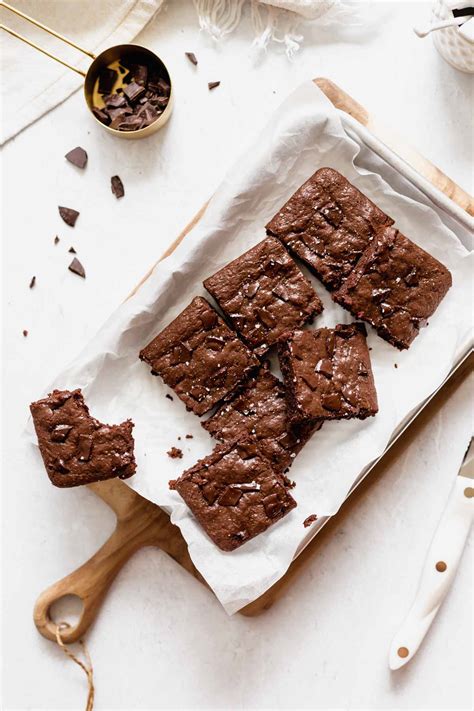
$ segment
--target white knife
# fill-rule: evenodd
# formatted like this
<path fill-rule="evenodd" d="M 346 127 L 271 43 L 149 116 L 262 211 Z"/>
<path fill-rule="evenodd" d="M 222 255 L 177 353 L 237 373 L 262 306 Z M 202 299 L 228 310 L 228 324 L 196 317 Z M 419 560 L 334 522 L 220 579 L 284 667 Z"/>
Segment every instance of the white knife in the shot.
<path fill-rule="evenodd" d="M 389 667 L 393 670 L 399 669 L 412 659 L 421 644 L 453 581 L 474 516 L 474 438 L 470 443 L 429 550 L 414 603 L 392 642 L 389 657 Z"/>

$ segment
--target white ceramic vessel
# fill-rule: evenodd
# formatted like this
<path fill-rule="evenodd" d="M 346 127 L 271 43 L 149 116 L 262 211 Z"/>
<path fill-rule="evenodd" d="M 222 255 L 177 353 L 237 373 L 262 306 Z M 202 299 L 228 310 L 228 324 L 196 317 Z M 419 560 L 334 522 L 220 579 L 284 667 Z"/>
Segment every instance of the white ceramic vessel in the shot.
<path fill-rule="evenodd" d="M 474 73 L 474 43 L 460 32 L 459 27 L 449 27 L 432 33 L 433 42 L 440 55 L 453 67 L 463 72 Z M 432 13 L 432 20 L 433 24 L 440 21 L 449 19 L 453 17 L 452 12 L 443 0 L 436 0 L 433 6 Z"/>

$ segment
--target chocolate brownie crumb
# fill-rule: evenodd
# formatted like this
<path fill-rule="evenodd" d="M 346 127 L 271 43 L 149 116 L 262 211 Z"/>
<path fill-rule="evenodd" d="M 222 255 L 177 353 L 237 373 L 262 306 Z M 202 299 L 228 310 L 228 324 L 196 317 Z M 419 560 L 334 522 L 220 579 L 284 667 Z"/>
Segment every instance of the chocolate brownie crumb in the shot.
<path fill-rule="evenodd" d="M 168 456 L 173 459 L 180 459 L 183 457 L 183 453 L 181 449 L 173 446 L 167 453 Z"/>

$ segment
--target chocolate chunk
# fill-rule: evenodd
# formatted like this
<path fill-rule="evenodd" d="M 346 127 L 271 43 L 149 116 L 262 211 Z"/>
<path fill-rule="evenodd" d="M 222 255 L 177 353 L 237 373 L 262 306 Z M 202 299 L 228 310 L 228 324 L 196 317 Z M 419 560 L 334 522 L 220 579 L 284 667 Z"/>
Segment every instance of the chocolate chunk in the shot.
<path fill-rule="evenodd" d="M 219 81 L 215 81 L 213 82 L 209 82 L 208 84 L 208 88 L 209 90 L 213 90 L 213 89 L 218 87 L 219 86 L 221 82 Z"/>
<path fill-rule="evenodd" d="M 36 276 L 33 276 L 29 284 L 29 288 L 31 289 L 35 286 L 36 280 Z"/>
<path fill-rule="evenodd" d="M 94 106 L 91 111 L 98 120 L 106 125 L 110 124 L 110 118 L 109 116 L 104 110 Z"/>
<path fill-rule="evenodd" d="M 183 455 L 182 450 L 173 446 L 167 453 L 168 456 L 173 459 L 179 459 L 183 457 Z"/>
<path fill-rule="evenodd" d="M 80 434 L 78 439 L 78 443 L 77 450 L 79 460 L 84 462 L 89 460 L 91 456 L 93 442 L 91 435 Z"/>
<path fill-rule="evenodd" d="M 87 152 L 81 147 L 77 147 L 69 151 L 65 156 L 65 158 L 74 165 L 82 170 L 86 166 L 88 158 Z"/>
<path fill-rule="evenodd" d="M 315 372 L 320 373 L 329 379 L 333 377 L 333 367 L 331 359 L 320 359 L 317 363 L 315 367 Z"/>
<path fill-rule="evenodd" d="M 135 131 L 141 129 L 144 125 L 143 119 L 137 116 L 132 115 L 124 118 L 115 122 L 114 128 L 117 128 L 122 131 Z"/>
<path fill-rule="evenodd" d="M 323 394 L 321 397 L 321 403 L 324 409 L 332 411 L 336 411 L 340 410 L 342 406 L 342 402 L 341 397 L 337 394 Z"/>
<path fill-rule="evenodd" d="M 107 108 L 107 109 L 112 108 L 119 108 L 126 107 L 127 103 L 125 98 L 122 94 L 116 93 L 108 96 L 104 98 L 104 102 Z"/>
<path fill-rule="evenodd" d="M 223 338 L 219 337 L 212 336 L 208 336 L 205 343 L 207 348 L 216 352 L 218 352 L 222 350 L 225 344 L 225 340 Z"/>
<path fill-rule="evenodd" d="M 68 251 L 70 253 L 76 254 L 77 253 L 73 246 L 71 246 Z"/>
<path fill-rule="evenodd" d="M 28 330 L 24 329 L 26 330 L 22 330 L 24 331 L 22 332 L 24 337 L 27 337 L 28 335 Z"/>
<path fill-rule="evenodd" d="M 146 88 L 148 76 L 148 70 L 147 66 L 143 65 L 134 65 L 131 72 L 134 82 Z"/>
<path fill-rule="evenodd" d="M 391 290 L 390 288 L 380 288 L 376 289 L 373 289 L 371 293 L 371 297 L 372 299 L 375 303 L 379 303 L 383 301 L 388 294 L 390 294 Z"/>
<path fill-rule="evenodd" d="M 283 502 L 277 493 L 273 493 L 268 496 L 264 498 L 262 502 L 266 513 L 269 518 L 274 518 L 282 513 L 284 505 L 284 500 Z"/>
<path fill-rule="evenodd" d="M 260 286 L 258 282 L 252 282 L 254 283 L 245 284 L 242 289 L 243 293 L 250 299 L 254 297 L 259 289 Z"/>
<path fill-rule="evenodd" d="M 310 526 L 312 523 L 316 521 L 318 517 L 317 516 L 316 514 L 311 514 L 304 520 L 303 524 L 305 528 Z"/>
<path fill-rule="evenodd" d="M 186 439 L 193 439 L 193 435 L 191 434 L 186 434 Z"/>
<path fill-rule="evenodd" d="M 167 398 L 172 401 L 173 401 L 173 397 L 168 393 L 164 396 Z"/>
<path fill-rule="evenodd" d="M 419 284 L 419 280 L 417 275 L 417 271 L 415 267 L 413 267 L 410 271 L 404 278 L 405 283 L 409 286 L 418 286 Z"/>
<path fill-rule="evenodd" d="M 233 506 L 237 505 L 244 492 L 230 486 L 227 486 L 225 490 L 221 493 L 217 500 L 217 504 L 225 506 Z"/>
<path fill-rule="evenodd" d="M 73 228 L 75 224 L 80 213 L 77 211 L 71 208 L 60 206 L 58 206 L 59 213 L 64 222 Z"/>
<path fill-rule="evenodd" d="M 69 434 L 72 429 L 72 425 L 62 424 L 57 424 L 54 428 L 51 433 L 51 440 L 54 442 L 65 442 Z"/>
<path fill-rule="evenodd" d="M 62 474 L 67 474 L 71 471 L 70 470 L 66 465 L 63 459 L 62 458 L 58 458 L 54 460 L 52 464 L 52 468 L 57 472 L 61 473 Z"/>
<path fill-rule="evenodd" d="M 160 78 L 156 83 L 156 89 L 158 93 L 165 96 L 169 96 L 171 88 L 168 82 L 162 78 Z"/>
<path fill-rule="evenodd" d="M 124 196 L 125 193 L 123 184 L 119 176 L 113 176 L 111 179 L 111 188 L 112 192 L 115 196 L 118 199 Z"/>
<path fill-rule="evenodd" d="M 207 330 L 211 329 L 217 322 L 217 314 L 213 311 L 204 311 L 200 316 L 203 327 Z"/>
<path fill-rule="evenodd" d="M 56 235 L 54 239 L 54 244 L 57 245 L 59 243 L 60 239 L 57 235 Z"/>
<path fill-rule="evenodd" d="M 136 102 L 146 91 L 145 87 L 133 81 L 131 83 L 124 87 L 124 93 L 129 101 L 132 103 Z"/>
<path fill-rule="evenodd" d="M 185 55 L 191 63 L 195 66 L 197 66 L 198 62 L 198 61 L 195 54 L 192 52 L 185 52 Z"/>
<path fill-rule="evenodd" d="M 70 264 L 68 268 L 70 271 L 74 273 L 83 278 L 86 276 L 84 268 L 80 261 L 76 258 L 74 258 Z"/>
<path fill-rule="evenodd" d="M 116 71 L 107 67 L 107 68 L 102 69 L 99 75 L 99 81 L 98 92 L 101 94 L 110 94 L 112 90 L 118 75 Z"/>

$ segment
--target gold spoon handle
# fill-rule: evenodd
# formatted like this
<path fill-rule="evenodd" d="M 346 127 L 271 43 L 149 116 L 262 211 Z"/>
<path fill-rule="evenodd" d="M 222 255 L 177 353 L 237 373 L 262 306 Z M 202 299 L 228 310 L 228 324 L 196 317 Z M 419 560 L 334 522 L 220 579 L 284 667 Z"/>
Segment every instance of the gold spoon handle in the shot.
<path fill-rule="evenodd" d="M 81 47 L 69 39 L 24 13 L 12 6 L 2 0 L 0 6 L 10 11 L 43 30 L 52 35 L 86 55 L 95 60 L 95 55 L 91 52 Z M 12 31 L 2 26 L 2 29 L 5 29 L 15 36 L 30 44 L 30 45 L 43 52 L 55 60 L 56 58 L 40 48 L 36 45 L 26 40 Z M 69 65 L 65 65 L 72 69 Z"/>
<path fill-rule="evenodd" d="M 39 46 L 35 43 L 11 29 L 12 28 L 7 27 L 0 23 L 0 29 L 5 31 L 18 39 L 36 49 L 47 56 L 66 67 L 74 71 L 83 77 L 87 76 L 85 72 L 69 64 L 63 60 L 47 51 Z"/>

